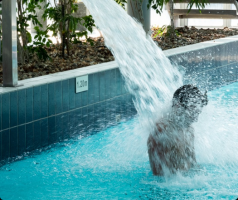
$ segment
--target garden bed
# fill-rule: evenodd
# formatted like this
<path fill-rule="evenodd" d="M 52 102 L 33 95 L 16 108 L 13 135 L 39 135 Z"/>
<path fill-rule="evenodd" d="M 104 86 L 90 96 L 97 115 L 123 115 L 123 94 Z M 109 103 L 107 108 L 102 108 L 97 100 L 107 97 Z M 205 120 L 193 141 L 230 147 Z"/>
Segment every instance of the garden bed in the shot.
<path fill-rule="evenodd" d="M 70 56 L 62 57 L 59 45 L 55 45 L 51 47 L 46 49 L 51 59 L 46 61 L 41 61 L 35 56 L 31 57 L 29 61 L 24 64 L 19 64 L 18 71 L 19 80 L 31 78 L 59 72 L 65 71 L 97 64 L 111 61 L 115 60 L 112 54 L 107 48 L 104 43 L 104 38 L 94 38 L 94 46 L 85 43 L 81 44 L 75 44 L 71 46 Z M 219 29 L 197 29 L 194 27 L 189 28 L 187 27 L 176 28 L 178 36 L 173 39 L 172 38 L 159 35 L 155 37 L 156 33 L 158 32 L 158 28 L 152 28 L 152 37 L 155 42 L 164 50 L 175 48 L 188 45 L 202 42 L 217 39 L 226 37 L 234 35 L 238 35 L 238 29 L 229 28 Z M 2 68 L 0 65 L 0 82 L 2 82 Z"/>

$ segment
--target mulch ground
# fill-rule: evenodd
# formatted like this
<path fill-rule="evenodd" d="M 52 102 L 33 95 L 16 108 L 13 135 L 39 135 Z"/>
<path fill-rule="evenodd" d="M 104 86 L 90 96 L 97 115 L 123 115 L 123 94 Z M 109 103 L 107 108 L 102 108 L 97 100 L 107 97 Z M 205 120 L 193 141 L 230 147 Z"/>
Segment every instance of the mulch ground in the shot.
<path fill-rule="evenodd" d="M 101 36 L 101 38 L 94 38 L 94 45 L 92 46 L 89 44 L 76 44 L 71 46 L 70 55 L 63 59 L 61 55 L 60 46 L 56 45 L 46 49 L 51 59 L 46 61 L 40 61 L 37 57 L 33 55 L 25 64 L 19 64 L 18 71 L 19 80 L 21 80 L 40 76 L 69 70 L 102 63 L 111 61 L 115 60 L 112 54 L 104 44 L 104 40 Z M 162 50 L 165 50 L 197 43 L 226 37 L 234 35 L 238 35 L 238 29 L 229 28 L 219 29 L 197 29 L 194 27 L 182 27 L 177 29 L 178 36 L 173 39 L 167 36 L 155 36 L 158 31 L 156 27 L 152 29 L 152 37 L 155 42 L 160 46 Z M 0 64 L 0 82 L 2 82 L 2 67 Z"/>
<path fill-rule="evenodd" d="M 162 49 L 163 50 L 165 50 L 179 47 L 188 45 L 207 41 L 226 37 L 236 35 L 238 35 L 238 29 L 225 27 L 224 29 L 198 29 L 194 27 L 190 27 L 190 28 L 186 26 L 187 27 L 182 27 L 176 28 L 177 35 L 172 41 L 170 37 L 162 36 L 156 36 L 157 33 L 159 28 L 157 27 L 156 27 L 152 29 L 153 33 L 152 32 L 152 37 Z"/>

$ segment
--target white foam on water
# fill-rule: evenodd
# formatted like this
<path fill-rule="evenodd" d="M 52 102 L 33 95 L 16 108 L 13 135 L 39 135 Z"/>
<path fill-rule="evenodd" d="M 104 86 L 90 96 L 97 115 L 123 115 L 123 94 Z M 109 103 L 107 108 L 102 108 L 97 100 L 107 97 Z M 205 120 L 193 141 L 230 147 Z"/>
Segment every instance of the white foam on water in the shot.
<path fill-rule="evenodd" d="M 182 85 L 182 78 L 180 72 L 174 67 L 171 64 L 162 51 L 153 41 L 150 36 L 146 35 L 140 23 L 133 19 L 118 5 L 112 0 L 84 0 L 85 5 L 89 10 L 95 20 L 96 24 L 102 32 L 105 39 L 105 44 L 112 52 L 119 65 L 121 73 L 124 77 L 128 90 L 135 98 L 134 103 L 139 115 L 137 132 L 143 135 L 143 142 L 139 143 L 135 143 L 135 135 L 131 134 L 131 136 L 123 135 L 127 140 L 123 143 L 114 138 L 111 145 L 118 148 L 113 150 L 115 158 L 119 156 L 117 166 L 127 166 L 125 162 L 135 158 L 125 152 L 131 147 L 136 149 L 136 145 L 146 145 L 146 140 L 148 135 L 156 120 L 162 116 L 171 105 L 171 101 L 174 91 Z M 238 149 L 237 122 L 238 118 L 231 105 L 232 109 L 228 109 L 227 104 L 223 106 L 223 98 L 221 94 L 215 101 L 210 101 L 208 106 L 204 110 L 200 117 L 198 122 L 194 124 L 195 130 L 195 145 L 197 160 L 199 164 L 210 164 L 217 167 L 222 170 L 230 170 L 235 169 L 238 165 L 238 159 L 236 159 Z M 137 149 L 134 153 L 139 153 L 146 152 L 144 146 L 141 150 Z M 197 182 L 204 181 L 204 177 L 201 180 L 199 175 Z M 149 158 L 142 156 L 143 160 Z M 232 102 L 232 97 L 228 102 Z M 196 180 L 194 175 L 192 180 Z M 114 159 L 112 155 L 110 159 Z"/>

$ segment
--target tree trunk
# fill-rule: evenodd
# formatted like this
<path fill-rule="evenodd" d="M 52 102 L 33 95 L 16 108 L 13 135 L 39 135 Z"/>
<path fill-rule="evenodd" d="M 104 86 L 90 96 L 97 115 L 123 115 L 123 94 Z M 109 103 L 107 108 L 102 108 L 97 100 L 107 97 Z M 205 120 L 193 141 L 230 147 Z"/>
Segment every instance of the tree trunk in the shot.
<path fill-rule="evenodd" d="M 61 31 L 62 35 L 62 56 L 64 59 L 65 55 L 64 53 L 65 41 L 65 24 L 63 21 L 62 28 L 62 33 Z M 65 15 L 65 8 L 63 3 L 62 8 L 62 17 L 66 16 Z"/>
<path fill-rule="evenodd" d="M 147 9 L 148 0 L 128 0 L 127 3 L 127 11 L 129 15 L 135 18 L 142 24 L 145 31 L 146 32 L 148 32 L 150 29 L 150 9 Z"/>
<path fill-rule="evenodd" d="M 173 15 L 174 8 L 174 4 L 173 0 L 171 0 L 169 1 L 169 5 L 170 13 L 169 11 L 171 22 L 171 37 L 174 38 L 175 38 L 175 33 L 174 18 L 174 13 Z"/>
<path fill-rule="evenodd" d="M 21 64 L 25 64 L 25 60 L 29 58 L 29 54 L 28 50 L 23 47 L 26 47 L 28 43 L 27 31 L 25 27 L 23 26 L 24 27 L 20 27 L 20 39 L 18 35 L 18 47 L 19 45 L 18 51 L 19 49 L 18 56 L 18 62 L 23 63 Z M 22 4 L 22 0 L 17 0 L 18 9 L 18 13 L 19 21 L 22 22 L 23 20 L 24 14 L 22 13 L 24 13 Z"/>

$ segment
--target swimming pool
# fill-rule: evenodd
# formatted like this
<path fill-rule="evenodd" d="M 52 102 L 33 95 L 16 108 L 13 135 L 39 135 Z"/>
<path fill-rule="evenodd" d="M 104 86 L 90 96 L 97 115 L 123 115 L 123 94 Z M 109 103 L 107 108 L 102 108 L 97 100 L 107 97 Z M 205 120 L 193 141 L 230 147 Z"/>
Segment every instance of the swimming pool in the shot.
<path fill-rule="evenodd" d="M 238 105 L 238 83 L 234 83 L 208 93 L 209 99 L 209 104 L 204 110 L 195 126 L 195 146 L 197 159 L 199 166 L 187 173 L 164 178 L 153 176 L 151 172 L 148 159 L 146 143 L 148 135 L 142 132 L 138 122 L 137 118 L 132 119 L 93 135 L 86 137 L 80 137 L 76 139 L 60 143 L 54 148 L 43 152 L 38 155 L 31 155 L 24 159 L 4 166 L 0 168 L 0 196 L 3 200 L 16 199 L 105 199 L 223 199 L 236 199 L 238 196 L 238 161 L 237 157 L 238 149 L 238 140 L 237 127 L 238 115 L 236 108 Z"/>

